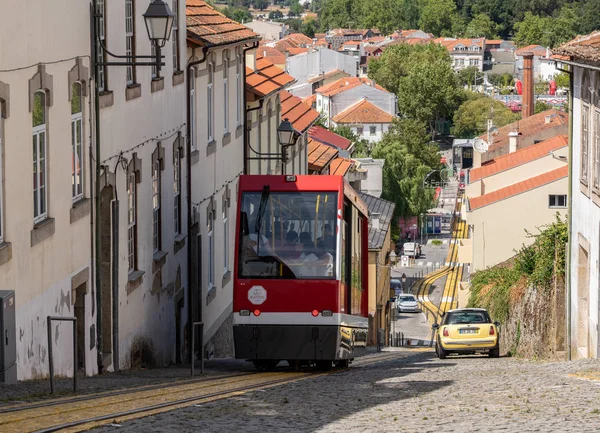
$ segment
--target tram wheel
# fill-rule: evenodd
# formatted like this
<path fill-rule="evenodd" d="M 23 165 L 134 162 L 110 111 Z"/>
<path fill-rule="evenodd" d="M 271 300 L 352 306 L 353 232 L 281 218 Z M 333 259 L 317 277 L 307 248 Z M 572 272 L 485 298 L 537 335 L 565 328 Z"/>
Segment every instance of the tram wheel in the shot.
<path fill-rule="evenodd" d="M 252 361 L 255 367 L 258 371 L 271 371 L 275 370 L 279 362 L 279 360 L 254 360 Z"/>

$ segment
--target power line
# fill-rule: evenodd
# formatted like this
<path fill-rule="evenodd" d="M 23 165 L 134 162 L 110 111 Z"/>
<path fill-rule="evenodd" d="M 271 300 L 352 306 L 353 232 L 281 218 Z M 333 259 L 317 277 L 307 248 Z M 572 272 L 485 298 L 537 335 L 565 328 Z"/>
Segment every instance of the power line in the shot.
<path fill-rule="evenodd" d="M 216 190 L 210 195 L 204 198 L 198 202 L 193 202 L 191 203 L 195 206 L 199 206 L 205 202 L 210 199 L 221 191 L 228 185 L 236 181 L 243 172 L 241 170 L 240 172 L 236 174 L 234 178 L 225 182 Z"/>
<path fill-rule="evenodd" d="M 66 62 L 70 61 L 75 60 L 78 58 L 85 58 L 90 59 L 90 55 L 79 55 L 81 56 L 77 56 L 65 59 L 58 60 L 54 61 L 44 62 L 40 62 L 26 66 L 9 69 L 0 70 L 0 73 L 11 72 L 23 70 L 31 68 L 40 65 L 49 65 Z"/>

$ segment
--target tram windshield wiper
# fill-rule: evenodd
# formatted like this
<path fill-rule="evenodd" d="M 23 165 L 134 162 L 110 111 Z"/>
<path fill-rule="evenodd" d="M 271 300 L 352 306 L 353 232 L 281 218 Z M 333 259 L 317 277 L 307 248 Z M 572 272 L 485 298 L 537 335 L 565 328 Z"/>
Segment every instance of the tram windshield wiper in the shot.
<path fill-rule="evenodd" d="M 270 185 L 264 185 L 262 191 L 260 204 L 259 206 L 257 218 L 255 224 L 255 231 L 257 235 L 257 251 L 256 249 L 257 256 L 260 256 L 260 247 L 261 241 L 260 234 L 262 223 L 263 218 L 266 210 L 267 204 L 270 194 Z"/>

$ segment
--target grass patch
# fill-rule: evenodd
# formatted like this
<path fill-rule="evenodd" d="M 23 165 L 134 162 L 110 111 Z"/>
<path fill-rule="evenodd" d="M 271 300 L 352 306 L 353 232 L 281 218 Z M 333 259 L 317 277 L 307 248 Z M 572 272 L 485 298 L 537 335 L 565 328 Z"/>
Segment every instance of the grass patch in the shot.
<path fill-rule="evenodd" d="M 436 239 L 431 241 L 431 244 L 435 246 L 439 246 L 443 244 L 444 243 L 440 240 Z"/>

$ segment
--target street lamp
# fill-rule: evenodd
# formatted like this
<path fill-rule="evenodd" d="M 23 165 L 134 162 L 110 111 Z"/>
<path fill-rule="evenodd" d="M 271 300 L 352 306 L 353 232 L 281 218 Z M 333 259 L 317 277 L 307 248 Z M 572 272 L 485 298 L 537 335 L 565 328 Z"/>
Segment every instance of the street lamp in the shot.
<path fill-rule="evenodd" d="M 391 250 L 389 254 L 389 259 L 392 265 L 394 265 L 397 261 L 397 256 L 395 252 L 395 251 Z"/>
<path fill-rule="evenodd" d="M 285 168 L 287 161 L 287 147 L 293 146 L 296 141 L 298 136 L 293 126 L 289 121 L 288 118 L 285 118 L 278 127 L 277 131 L 279 143 L 282 149 L 281 150 L 282 174 L 285 174 Z"/>
<path fill-rule="evenodd" d="M 119 55 L 111 53 L 106 47 L 100 37 L 101 31 L 99 20 L 103 17 L 103 14 L 95 13 L 91 5 L 92 15 L 94 19 L 94 31 L 93 38 L 94 42 L 100 46 L 102 50 L 112 57 L 126 60 L 121 62 L 103 61 L 95 55 L 95 66 L 147 66 L 156 67 L 158 73 L 164 64 L 162 61 L 161 48 L 165 46 L 170 37 L 175 15 L 171 10 L 168 4 L 161 0 L 153 0 L 149 5 L 146 11 L 143 15 L 149 39 L 151 43 L 155 48 L 155 55 Z M 152 59 L 152 61 L 144 62 L 139 62 L 138 59 Z"/>

